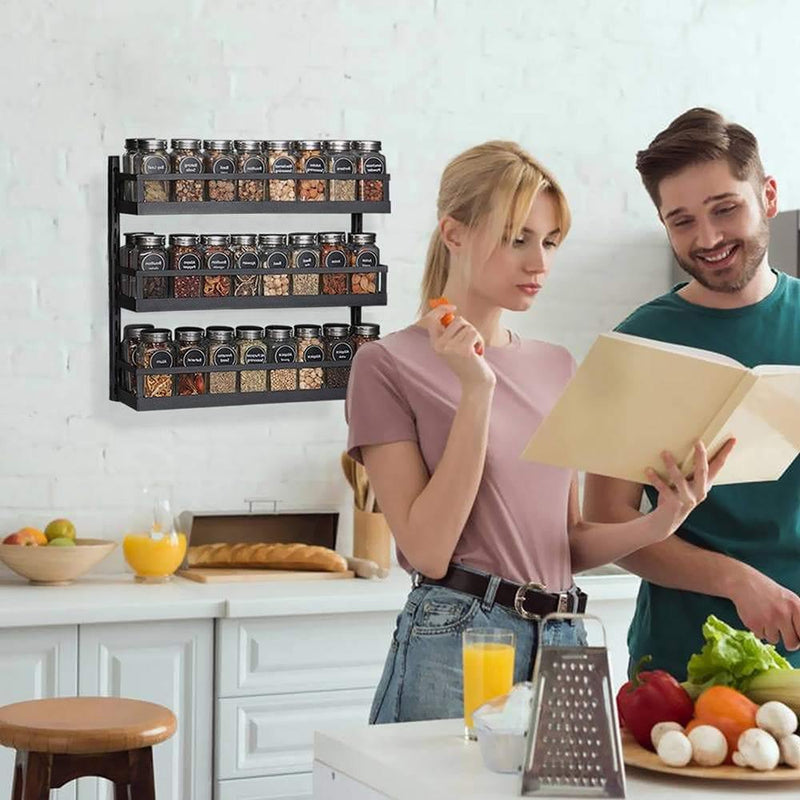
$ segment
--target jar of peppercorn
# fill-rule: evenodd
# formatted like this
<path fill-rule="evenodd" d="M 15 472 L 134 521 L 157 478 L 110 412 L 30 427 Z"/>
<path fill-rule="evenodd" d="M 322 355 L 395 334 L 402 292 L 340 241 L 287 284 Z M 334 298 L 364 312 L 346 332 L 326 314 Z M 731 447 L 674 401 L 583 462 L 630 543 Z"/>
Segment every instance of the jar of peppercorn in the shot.
<path fill-rule="evenodd" d="M 173 281 L 173 297 L 178 298 L 199 298 L 201 294 L 202 279 L 198 272 L 203 267 L 203 252 L 200 245 L 200 237 L 195 234 L 173 234 L 169 236 L 170 252 L 170 269 L 189 273 L 185 276 L 174 276 Z"/>
<path fill-rule="evenodd" d="M 206 269 L 217 270 L 231 270 L 232 256 L 230 250 L 230 236 L 216 234 L 214 235 L 202 235 L 201 240 L 204 252 L 204 265 Z M 232 292 L 232 280 L 230 275 L 205 275 L 203 279 L 203 296 L 208 297 L 215 297 L 230 296 Z"/>
<path fill-rule="evenodd" d="M 319 267 L 319 251 L 316 234 L 310 233 L 290 233 L 289 238 L 289 244 L 291 251 L 291 267 L 298 269 L 315 269 Z M 319 273 L 314 273 L 292 275 L 292 295 L 319 295 Z"/>
<path fill-rule="evenodd" d="M 325 360 L 335 362 L 342 366 L 327 367 L 325 371 L 325 383 L 328 388 L 345 388 L 348 383 L 354 350 L 349 324 L 327 323 L 323 325 L 323 333 L 325 352 Z"/>
<path fill-rule="evenodd" d="M 204 338 L 204 332 L 202 328 L 188 327 L 175 328 L 176 343 L 179 367 L 189 367 L 196 368 L 198 372 L 181 373 L 177 374 L 177 395 L 182 396 L 188 396 L 205 394 L 207 386 L 207 373 L 201 370 L 208 365 L 208 348 Z"/>
<path fill-rule="evenodd" d="M 272 325 L 265 328 L 265 334 L 268 351 L 268 364 L 294 364 L 297 360 L 297 350 L 293 330 L 290 326 Z M 298 377 L 296 368 L 269 369 L 270 391 L 291 391 L 298 389 Z"/>
<path fill-rule="evenodd" d="M 329 269 L 340 269 L 348 266 L 348 257 L 345 232 L 323 232 L 319 234 L 320 250 L 320 266 Z M 348 294 L 348 274 L 343 272 L 322 275 L 322 293 L 328 295 Z"/>
<path fill-rule="evenodd" d="M 362 346 L 380 338 L 380 325 L 369 323 L 361 323 L 353 326 L 353 342 L 356 353 Z"/>

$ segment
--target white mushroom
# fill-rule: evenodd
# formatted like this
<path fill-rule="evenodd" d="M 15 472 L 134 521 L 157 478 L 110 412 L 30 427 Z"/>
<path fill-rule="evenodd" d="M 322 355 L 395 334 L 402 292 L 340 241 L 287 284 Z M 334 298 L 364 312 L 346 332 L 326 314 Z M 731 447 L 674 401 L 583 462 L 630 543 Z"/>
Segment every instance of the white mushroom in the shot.
<path fill-rule="evenodd" d="M 779 744 L 781 755 L 781 763 L 786 763 L 789 767 L 796 768 L 800 767 L 800 736 L 795 734 L 791 734 L 783 737 L 779 740 Z"/>
<path fill-rule="evenodd" d="M 760 706 L 756 714 L 756 722 L 757 726 L 771 734 L 778 740 L 795 732 L 798 725 L 798 718 L 795 712 L 781 701 L 769 701 Z"/>
<path fill-rule="evenodd" d="M 710 725 L 700 725 L 693 729 L 688 735 L 692 748 L 692 758 L 699 766 L 717 766 L 725 760 L 728 750 L 727 740 L 719 729 Z"/>
<path fill-rule="evenodd" d="M 746 761 L 739 751 L 735 751 L 732 755 L 732 760 L 735 765 L 741 767 L 746 768 L 748 765 Z"/>
<path fill-rule="evenodd" d="M 739 751 L 736 755 L 741 755 L 741 760 L 734 761 L 741 766 L 747 766 L 760 771 L 766 771 L 774 769 L 778 765 L 780 758 L 780 750 L 776 741 L 770 734 L 760 728 L 750 728 L 740 735 L 737 745 Z"/>
<path fill-rule="evenodd" d="M 655 724 L 651 730 L 650 736 L 654 749 L 658 749 L 659 741 L 666 732 L 672 730 L 684 732 L 684 727 L 678 723 L 673 721 L 666 721 Z"/>
<path fill-rule="evenodd" d="M 674 767 L 682 767 L 687 765 L 690 761 L 692 757 L 692 745 L 688 738 L 682 731 L 672 730 L 665 732 L 660 739 L 657 748 L 657 753 L 659 757 L 666 765 Z"/>

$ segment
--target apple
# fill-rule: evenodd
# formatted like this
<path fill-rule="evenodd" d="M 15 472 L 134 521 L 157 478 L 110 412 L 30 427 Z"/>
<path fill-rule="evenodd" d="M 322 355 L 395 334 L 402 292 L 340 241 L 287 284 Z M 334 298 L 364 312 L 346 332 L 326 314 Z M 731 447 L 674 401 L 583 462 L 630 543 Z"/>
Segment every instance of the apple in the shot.
<path fill-rule="evenodd" d="M 3 544 L 19 545 L 24 546 L 38 546 L 38 542 L 34 534 L 25 530 L 21 530 L 9 535 L 3 540 Z"/>

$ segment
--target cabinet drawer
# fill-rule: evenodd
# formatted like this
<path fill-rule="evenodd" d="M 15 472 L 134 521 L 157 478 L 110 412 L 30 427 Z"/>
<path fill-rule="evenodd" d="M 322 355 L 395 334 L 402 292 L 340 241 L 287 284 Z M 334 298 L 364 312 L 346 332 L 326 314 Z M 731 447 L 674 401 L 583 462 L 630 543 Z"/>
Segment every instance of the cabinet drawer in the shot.
<path fill-rule="evenodd" d="M 216 747 L 217 746 L 216 773 L 219 780 L 291 773 L 308 772 L 313 768 L 313 731 L 348 724 L 367 723 L 374 690 L 365 689 L 218 700 Z"/>
<path fill-rule="evenodd" d="M 313 795 L 313 782 L 311 773 L 302 774 L 222 781 L 218 782 L 214 800 L 306 800 Z"/>
<path fill-rule="evenodd" d="M 224 619 L 218 622 L 217 655 L 218 697 L 230 697 L 363 688 L 377 685 L 390 644 L 396 618 L 395 612 L 370 612 L 346 614 L 268 618 Z"/>

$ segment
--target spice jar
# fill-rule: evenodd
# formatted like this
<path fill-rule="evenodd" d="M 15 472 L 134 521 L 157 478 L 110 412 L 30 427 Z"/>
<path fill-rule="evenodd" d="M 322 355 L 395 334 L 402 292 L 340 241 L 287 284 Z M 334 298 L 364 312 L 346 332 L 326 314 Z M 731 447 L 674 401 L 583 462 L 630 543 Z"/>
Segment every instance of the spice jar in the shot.
<path fill-rule="evenodd" d="M 327 323 L 323 325 L 323 335 L 325 346 L 325 361 L 341 362 L 342 366 L 325 368 L 325 383 L 328 388 L 343 388 L 347 386 L 351 368 L 351 364 L 354 353 L 354 348 L 350 332 L 350 326 L 346 324 Z"/>
<path fill-rule="evenodd" d="M 297 348 L 297 361 L 308 363 L 321 363 L 324 359 L 324 343 L 321 337 L 321 328 L 316 325 L 296 325 L 294 329 Z M 307 367 L 299 369 L 299 390 L 318 390 L 324 386 L 324 370 L 320 367 Z"/>
<path fill-rule="evenodd" d="M 119 255 L 119 268 L 137 270 L 137 262 L 135 246 L 135 238 L 138 236 L 149 235 L 153 235 L 153 232 L 132 232 L 124 234 L 124 244 L 120 246 Z M 135 296 L 135 282 L 132 277 L 123 273 L 120 276 L 120 289 L 123 294 L 133 297 Z"/>
<path fill-rule="evenodd" d="M 155 327 L 151 324 L 130 324 L 124 326 L 120 352 L 120 357 L 122 362 L 132 367 L 136 367 L 136 351 L 141 339 L 141 333 L 146 330 L 151 330 Z M 124 389 L 135 395 L 137 391 L 137 387 L 135 373 L 127 369 L 123 369 L 121 383 Z"/>
<path fill-rule="evenodd" d="M 262 234 L 258 236 L 260 263 L 263 270 L 283 270 L 289 268 L 291 260 L 291 252 L 287 245 L 287 237 L 283 234 Z M 283 272 L 282 274 L 263 274 L 262 279 L 263 283 L 262 287 L 264 296 L 284 296 L 289 295 L 289 276 Z"/>
<path fill-rule="evenodd" d="M 257 238 L 255 234 L 236 234 L 231 236 L 231 252 L 233 260 L 233 268 L 242 270 L 244 274 L 234 276 L 233 285 L 234 296 L 257 296 L 259 292 L 260 274 L 260 261 L 257 246 Z"/>
<path fill-rule="evenodd" d="M 136 254 L 136 270 L 149 273 L 167 270 L 167 257 L 165 245 L 165 235 L 146 234 L 134 236 L 134 247 Z M 142 283 L 142 298 L 147 299 L 159 299 L 168 297 L 168 280 L 166 276 L 144 276 Z"/>
<path fill-rule="evenodd" d="M 172 139 L 171 165 L 173 173 L 185 175 L 200 175 L 204 172 L 201 148 L 201 139 Z M 173 199 L 177 202 L 201 202 L 204 198 L 204 180 L 181 179 L 173 182 Z"/>
<path fill-rule="evenodd" d="M 204 265 L 206 269 L 223 270 L 231 269 L 230 237 L 226 235 L 205 235 L 201 237 L 204 253 Z M 204 275 L 203 280 L 203 296 L 208 297 L 231 296 L 232 281 L 230 275 Z"/>
<path fill-rule="evenodd" d="M 341 176 L 351 176 L 356 173 L 357 165 L 357 157 L 352 150 L 352 142 L 348 140 L 331 140 L 326 143 L 326 152 L 328 172 Z M 356 182 L 354 178 L 347 179 L 343 177 L 343 179 L 331 179 L 329 183 L 329 200 L 334 201 L 356 201 Z"/>
<path fill-rule="evenodd" d="M 235 145 L 237 153 L 237 171 L 242 174 L 254 175 L 264 175 L 267 171 L 267 159 L 263 153 L 263 143 L 259 140 L 236 140 Z M 258 179 L 251 180 L 238 180 L 238 195 L 240 201 L 264 201 L 267 181 Z"/>
<path fill-rule="evenodd" d="M 205 154 L 204 158 L 205 172 L 221 176 L 234 174 L 236 170 L 236 163 L 231 140 L 206 140 L 204 142 Z M 236 186 L 234 180 L 215 179 L 208 181 L 208 200 L 227 202 L 236 200 Z"/>
<path fill-rule="evenodd" d="M 380 329 L 379 325 L 370 323 L 361 323 L 353 327 L 353 342 L 356 353 L 364 344 L 380 339 Z"/>
<path fill-rule="evenodd" d="M 379 202 L 384 200 L 384 178 L 386 171 L 386 163 L 385 158 L 380 152 L 382 142 L 374 140 L 356 140 L 352 144 L 358 159 L 357 168 L 359 173 L 376 177 L 368 178 L 359 180 L 359 200 L 369 202 Z"/>
<path fill-rule="evenodd" d="M 135 173 L 146 175 L 166 175 L 169 171 L 169 162 L 166 150 L 166 139 L 138 139 L 138 151 L 134 158 Z M 143 185 L 143 198 L 145 202 L 165 202 L 169 200 L 168 181 L 146 180 Z"/>
<path fill-rule="evenodd" d="M 326 162 L 322 155 L 322 146 L 319 140 L 302 140 L 297 143 L 298 152 L 297 171 L 306 174 L 324 174 L 326 170 Z M 326 180 L 318 179 L 298 179 L 298 193 L 300 201 L 324 201 L 326 197 Z"/>
<path fill-rule="evenodd" d="M 319 267 L 319 253 L 316 236 L 312 233 L 290 233 L 289 238 L 289 246 L 291 250 L 291 261 L 289 265 L 293 268 L 306 269 Z M 319 273 L 292 275 L 292 295 L 319 295 Z"/>
<path fill-rule="evenodd" d="M 238 353 L 238 363 L 243 366 L 258 365 L 265 365 L 267 361 L 267 347 L 263 340 L 264 332 L 262 328 L 257 326 L 237 326 L 236 331 L 236 345 Z M 266 391 L 267 387 L 267 370 L 242 370 L 239 374 L 239 391 L 243 392 Z"/>
<path fill-rule="evenodd" d="M 127 174 L 134 174 L 136 170 L 135 163 L 135 157 L 138 151 L 138 145 L 139 137 L 125 139 L 125 151 L 121 159 L 121 172 Z M 123 198 L 126 200 L 135 200 L 135 191 L 136 183 L 132 180 L 125 180 L 123 190 Z"/>
<path fill-rule="evenodd" d="M 362 269 L 368 269 L 377 267 L 379 263 L 379 251 L 375 243 L 377 236 L 373 233 L 349 233 L 348 237 L 349 263 L 351 267 Z M 359 272 L 351 274 L 351 291 L 355 294 L 368 294 L 377 293 L 378 273 Z"/>
<path fill-rule="evenodd" d="M 210 326 L 205 329 L 208 342 L 208 361 L 210 366 L 221 367 L 235 366 L 237 362 L 237 356 L 234 339 L 234 329 L 228 326 Z M 221 393 L 236 393 L 236 370 L 220 372 L 209 372 L 208 387 L 208 392 L 212 394 Z"/>
<path fill-rule="evenodd" d="M 271 140 L 266 142 L 269 172 L 274 174 L 293 173 L 296 169 L 296 157 L 294 151 L 294 142 L 287 140 Z M 269 200 L 274 201 L 296 201 L 295 179 L 269 179 Z"/>
<path fill-rule="evenodd" d="M 273 364 L 290 364 L 297 361 L 297 350 L 292 328 L 290 326 L 272 325 L 266 328 L 265 333 L 268 352 L 268 363 Z M 297 389 L 298 376 L 295 368 L 282 368 L 280 369 L 271 369 L 269 373 L 270 391 L 292 391 Z"/>
<path fill-rule="evenodd" d="M 200 236 L 193 234 L 173 234 L 169 236 L 170 252 L 170 269 L 195 273 L 203 267 L 203 254 L 200 244 Z M 173 297 L 178 298 L 197 298 L 201 296 L 201 288 L 202 280 L 200 274 L 192 274 L 173 278 Z"/>
<path fill-rule="evenodd" d="M 182 367 L 205 368 L 208 363 L 208 349 L 204 337 L 204 332 L 202 328 L 192 327 L 181 327 L 175 329 L 178 366 Z M 204 371 L 187 373 L 178 373 L 177 378 L 177 395 L 182 396 L 206 394 L 207 376 Z"/>
<path fill-rule="evenodd" d="M 171 340 L 171 330 L 162 328 L 153 328 L 141 332 L 141 339 L 136 352 L 136 365 L 141 368 L 148 369 L 152 368 L 157 369 L 173 368 L 175 361 L 175 353 L 174 346 Z M 169 397 L 174 395 L 174 376 L 170 374 L 152 374 L 143 376 L 143 397 Z"/>
<path fill-rule="evenodd" d="M 348 257 L 346 243 L 346 235 L 342 232 L 324 232 L 319 234 L 320 250 L 320 266 L 324 268 L 338 269 L 348 267 Z M 322 293 L 328 295 L 348 294 L 348 277 L 346 273 L 334 273 L 329 275 L 322 274 Z"/>

